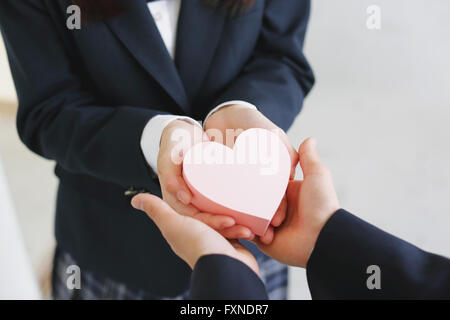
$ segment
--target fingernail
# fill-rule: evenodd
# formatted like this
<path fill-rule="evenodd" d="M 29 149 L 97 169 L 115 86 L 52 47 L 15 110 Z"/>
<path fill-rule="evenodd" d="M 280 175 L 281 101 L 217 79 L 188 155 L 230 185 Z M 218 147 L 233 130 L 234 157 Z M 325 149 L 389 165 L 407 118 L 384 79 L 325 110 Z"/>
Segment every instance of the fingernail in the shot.
<path fill-rule="evenodd" d="M 231 227 L 235 225 L 235 221 L 231 219 L 229 219 L 222 223 L 220 228 L 223 229 Z"/>
<path fill-rule="evenodd" d="M 252 232 L 251 231 L 247 229 L 248 230 L 244 230 L 243 233 L 243 237 L 244 239 L 248 239 L 252 236 Z"/>
<path fill-rule="evenodd" d="M 190 196 L 186 193 L 188 192 L 183 191 L 179 191 L 177 194 L 177 196 L 178 200 L 184 204 L 184 205 L 188 205 L 190 202 Z"/>
<path fill-rule="evenodd" d="M 143 211 L 142 210 L 142 203 L 138 197 L 133 197 L 131 203 L 131 204 L 135 209 Z"/>

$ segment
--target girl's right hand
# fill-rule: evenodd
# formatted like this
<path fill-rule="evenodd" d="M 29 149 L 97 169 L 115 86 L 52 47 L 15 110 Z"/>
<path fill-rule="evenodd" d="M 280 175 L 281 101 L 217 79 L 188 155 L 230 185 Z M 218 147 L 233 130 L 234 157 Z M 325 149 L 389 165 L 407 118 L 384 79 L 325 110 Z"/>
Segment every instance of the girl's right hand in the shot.
<path fill-rule="evenodd" d="M 158 156 L 158 176 L 161 187 L 163 199 L 178 213 L 198 219 L 211 227 L 219 231 L 226 237 L 232 239 L 254 239 L 254 234 L 248 228 L 235 224 L 235 220 L 229 216 L 206 213 L 202 213 L 191 204 L 192 194 L 186 184 L 182 175 L 182 164 L 184 156 L 190 147 L 199 142 L 204 141 L 209 141 L 208 137 L 201 127 L 183 120 L 173 120 L 164 130 L 161 137 L 160 148 Z"/>

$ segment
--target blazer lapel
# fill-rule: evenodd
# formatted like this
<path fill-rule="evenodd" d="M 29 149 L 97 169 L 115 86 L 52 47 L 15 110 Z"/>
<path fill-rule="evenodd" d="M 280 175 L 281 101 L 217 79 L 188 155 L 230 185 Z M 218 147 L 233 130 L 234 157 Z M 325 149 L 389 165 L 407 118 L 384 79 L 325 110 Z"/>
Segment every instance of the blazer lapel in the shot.
<path fill-rule="evenodd" d="M 145 0 L 120 0 L 127 9 L 118 16 L 107 19 L 106 23 L 136 59 L 158 82 L 186 113 L 190 112 L 189 102 L 184 87 L 174 63 L 171 58 L 160 35 L 159 31 L 151 16 Z"/>
<path fill-rule="evenodd" d="M 217 11 L 204 5 L 201 0 L 182 0 L 178 25 L 176 51 L 175 60 L 178 71 L 190 100 L 192 102 L 200 88 L 210 66 L 211 61 L 220 39 L 225 21 L 225 16 Z"/>

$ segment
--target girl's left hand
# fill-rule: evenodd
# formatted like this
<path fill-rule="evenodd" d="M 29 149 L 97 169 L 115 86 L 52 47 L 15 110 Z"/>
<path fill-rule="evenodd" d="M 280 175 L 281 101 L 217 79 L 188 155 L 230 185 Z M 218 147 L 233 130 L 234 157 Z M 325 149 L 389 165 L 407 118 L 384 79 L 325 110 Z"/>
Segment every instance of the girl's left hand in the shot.
<path fill-rule="evenodd" d="M 291 144 L 285 132 L 277 126 L 259 111 L 239 105 L 231 105 L 222 108 L 208 117 L 204 127 L 206 132 L 209 136 L 217 134 L 217 129 L 221 133 L 222 143 L 226 144 L 227 129 L 234 129 L 233 136 L 237 137 L 240 132 L 238 130 L 243 131 L 252 128 L 262 128 L 276 132 L 281 139 L 285 143 L 291 159 L 291 181 L 295 175 L 295 169 L 298 163 L 298 154 L 296 150 Z M 286 214 L 287 204 L 286 197 L 284 197 L 272 221 L 267 233 L 259 240 L 265 244 L 271 243 L 273 238 L 273 227 L 277 227 L 281 225 L 285 218 Z"/>

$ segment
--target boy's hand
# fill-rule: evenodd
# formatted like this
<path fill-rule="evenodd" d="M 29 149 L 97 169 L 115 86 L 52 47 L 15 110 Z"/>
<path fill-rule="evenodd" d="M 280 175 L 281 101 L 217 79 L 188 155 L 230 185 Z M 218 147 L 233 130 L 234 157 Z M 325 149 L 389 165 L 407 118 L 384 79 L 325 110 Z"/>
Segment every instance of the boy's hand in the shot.
<path fill-rule="evenodd" d="M 259 273 L 258 265 L 252 254 L 236 240 L 230 242 L 212 228 L 202 222 L 187 216 L 183 216 L 174 211 L 167 203 L 155 196 L 148 194 L 139 194 L 132 199 L 132 203 L 133 207 L 139 210 L 145 211 L 158 227 L 174 252 L 188 264 L 193 269 L 200 257 L 210 254 L 220 254 L 227 255 L 241 261 L 251 268 L 255 273 Z"/>
<path fill-rule="evenodd" d="M 299 151 L 300 164 L 303 171 L 304 181 L 291 181 L 288 187 L 287 194 L 288 207 L 286 221 L 278 228 L 274 230 L 273 241 L 269 245 L 259 242 L 258 246 L 264 253 L 281 262 L 287 264 L 300 267 L 306 267 L 308 261 L 317 240 L 320 232 L 328 220 L 339 208 L 339 202 L 333 184 L 331 173 L 320 160 L 319 156 L 316 149 L 316 143 L 314 139 L 309 139 L 301 144 Z"/>

